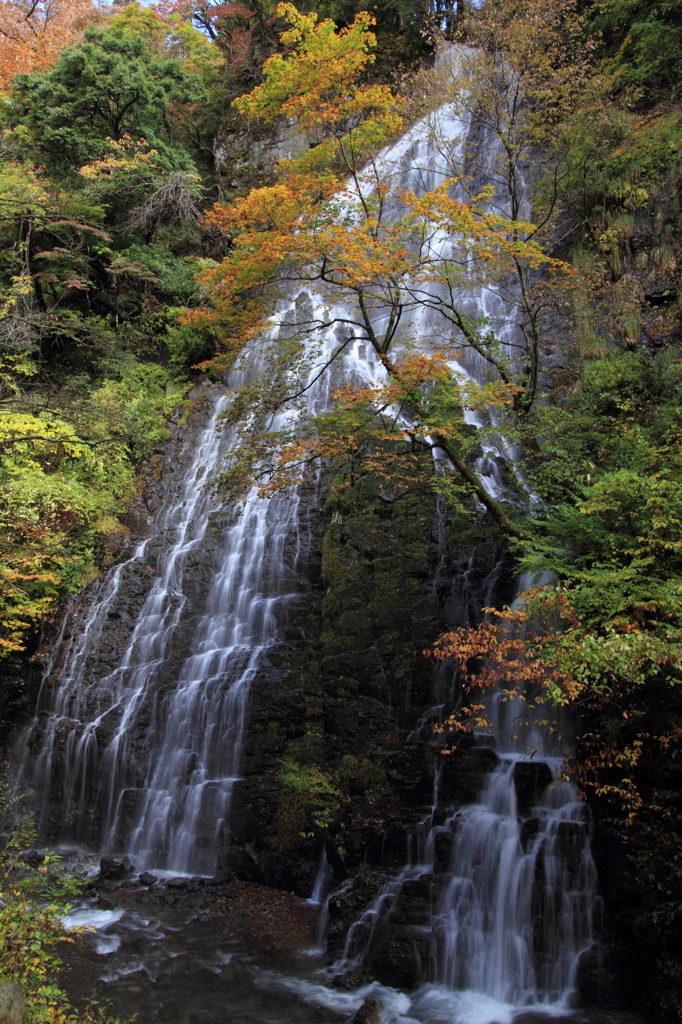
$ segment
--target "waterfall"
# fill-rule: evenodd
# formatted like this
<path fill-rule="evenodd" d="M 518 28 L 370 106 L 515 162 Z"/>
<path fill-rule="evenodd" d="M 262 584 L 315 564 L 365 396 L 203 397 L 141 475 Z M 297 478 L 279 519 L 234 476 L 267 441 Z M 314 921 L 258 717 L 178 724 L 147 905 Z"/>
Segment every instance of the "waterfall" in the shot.
<path fill-rule="evenodd" d="M 491 736 L 479 738 L 479 753 L 492 741 L 491 755 L 497 763 L 475 803 L 449 809 L 443 822 L 436 812 L 448 799 L 438 792 L 439 774 L 431 814 L 415 832 L 409 861 L 396 876 L 389 878 L 376 897 L 348 931 L 342 953 L 327 973 L 333 978 L 354 973 L 368 960 L 400 903 L 408 893 L 431 894 L 428 921 L 417 922 L 411 933 L 417 945 L 420 932 L 429 939 L 430 957 L 422 972 L 425 982 L 411 997 L 409 1013 L 422 1020 L 454 1022 L 467 1019 L 503 1021 L 525 1007 L 566 1012 L 574 1004 L 576 977 L 581 957 L 593 946 L 595 933 L 596 872 L 590 849 L 588 822 L 574 785 L 564 779 L 564 758 L 571 750 L 564 736 L 566 725 L 554 709 L 540 708 L 533 717 L 521 695 L 515 699 L 496 693 L 487 700 Z M 438 184 L 447 175 L 432 141 L 434 121 L 441 144 L 450 141 L 449 166 L 465 160 L 465 141 L 472 131 L 471 121 L 446 106 L 433 115 L 429 134 L 419 125 L 383 157 L 401 165 L 402 184 L 419 193 Z M 516 329 L 501 297 L 492 287 L 471 290 L 462 300 L 474 316 L 488 316 L 509 355 Z M 476 468 L 488 491 L 495 497 L 504 490 L 499 464 L 511 465 L 522 484 L 515 451 L 501 434 L 494 442 L 487 440 Z M 485 131 L 477 146 L 478 170 L 497 165 L 501 143 Z M 451 367 L 461 377 L 486 378 L 482 358 L 471 352 Z M 444 877 L 438 874 L 436 844 L 440 836 L 451 840 L 451 853 Z M 418 310 L 408 328 L 428 339 L 428 323 L 421 324 Z M 480 428 L 483 424 L 479 413 L 467 413 L 467 421 Z M 493 587 L 499 564 L 490 572 L 489 589 Z M 533 581 L 520 580 L 519 592 Z"/>
<path fill-rule="evenodd" d="M 570 787 L 555 783 L 547 798 L 535 804 L 525 822 L 519 822 L 515 785 L 515 769 L 520 762 L 509 758 L 490 776 L 479 802 L 459 811 L 453 822 L 455 833 L 449 877 L 432 918 L 437 950 L 435 975 L 439 982 L 451 989 L 477 992 L 514 1007 L 562 1004 L 569 1008 L 580 955 L 591 946 L 595 875 L 581 810 Z"/>
<path fill-rule="evenodd" d="M 154 535 L 94 585 L 86 608 L 73 607 L 63 622 L 40 699 L 41 714 L 31 757 L 23 760 L 21 777 L 39 793 L 44 832 L 55 838 L 81 837 L 131 853 L 137 866 L 200 874 L 213 874 L 229 823 L 230 799 L 240 768 L 250 686 L 269 650 L 280 639 L 289 609 L 302 594 L 298 571 L 308 555 L 308 532 L 301 493 L 265 501 L 252 491 L 239 518 L 226 522 L 206 488 L 235 438 L 219 422 L 227 400 L 215 390 L 210 418 L 189 456 L 189 464 L 154 525 Z M 564 749 L 536 723 L 511 735 L 511 724 L 524 702 L 502 701 L 497 695 L 489 703 L 494 739 L 479 737 L 473 746 L 494 764 L 476 801 L 462 806 L 448 795 L 445 770 L 436 777 L 433 807 L 416 832 L 409 859 L 349 930 L 342 955 L 316 982 L 279 981 L 312 1003 L 354 1010 L 371 990 L 388 1006 L 387 989 L 363 988 L 351 999 L 328 984 L 368 960 L 381 929 L 409 893 L 426 900 L 429 913 L 412 928 L 428 955 L 422 964 L 422 983 L 411 996 L 392 999 L 396 1014 L 433 1022 L 508 1021 L 522 1008 L 569 1009 L 581 954 L 592 945 L 595 877 L 584 810 L 572 785 L 560 778 Z M 432 188 L 450 174 L 432 140 L 433 119 L 417 124 L 378 161 L 417 194 Z M 120 659 L 99 679 L 88 673 L 127 574 L 153 571 L 153 580 Z M 309 413 L 328 408 L 330 375 L 318 373 L 343 340 L 345 376 L 366 382 L 382 382 L 385 373 L 368 344 L 331 328 L 325 333 L 309 381 L 318 380 L 308 396 Z M 296 323 L 310 322 L 330 304 L 329 296 L 310 288 L 282 302 L 263 345 L 295 331 Z M 482 287 L 466 293 L 466 310 L 491 317 L 503 346 L 512 344 L 516 329 L 499 293 Z M 504 488 L 500 466 L 515 463 L 514 449 L 502 438 L 485 441 L 476 469 L 493 496 Z M 446 106 L 434 116 L 452 159 L 462 160 L 472 122 Z M 433 330 L 424 308 L 407 318 L 402 332 L 418 337 L 427 351 Z M 188 567 L 204 560 L 210 583 L 203 594 L 189 595 Z M 254 371 L 260 353 L 256 344 L 226 384 L 234 389 Z M 452 366 L 459 375 L 483 378 L 482 358 L 471 352 Z M 325 909 L 330 875 L 325 853 L 312 900 Z M 484 163 L 494 164 L 496 140 L 485 136 L 478 146 Z M 153 568 L 146 563 L 154 544 L 161 550 Z M 467 413 L 468 422 L 481 427 L 480 413 Z M 452 849 L 446 865 L 439 853 L 444 845 Z M 208 539 L 217 532 L 219 539 L 207 554 Z M 48 681 L 58 674 L 53 694 Z"/>
<path fill-rule="evenodd" d="M 305 523 L 299 513 L 299 496 L 265 501 L 252 492 L 242 515 L 226 528 L 188 655 L 175 665 L 173 647 L 190 602 L 186 582 L 188 565 L 201 556 L 216 506 L 207 487 L 230 443 L 219 423 L 228 399 L 214 396 L 212 413 L 190 456 L 189 465 L 156 524 L 156 535 L 165 542 L 148 592 L 119 665 L 94 682 L 85 679 L 84 669 L 101 651 L 103 629 L 128 567 L 151 571 L 145 562 L 151 541 L 140 543 L 131 558 L 98 581 L 82 622 L 68 617 L 72 632 L 66 639 L 64 623 L 54 651 L 61 659 L 58 685 L 47 720 L 41 724 L 41 741 L 35 761 L 23 767 L 22 775 L 39 793 L 43 828 L 49 828 L 50 805 L 56 803 L 62 826 L 56 838 L 84 837 L 112 848 L 126 848 L 139 865 L 184 872 L 214 873 L 233 786 L 239 771 L 249 687 L 266 651 L 275 642 L 289 603 L 297 596 L 296 573 L 306 547 Z"/>

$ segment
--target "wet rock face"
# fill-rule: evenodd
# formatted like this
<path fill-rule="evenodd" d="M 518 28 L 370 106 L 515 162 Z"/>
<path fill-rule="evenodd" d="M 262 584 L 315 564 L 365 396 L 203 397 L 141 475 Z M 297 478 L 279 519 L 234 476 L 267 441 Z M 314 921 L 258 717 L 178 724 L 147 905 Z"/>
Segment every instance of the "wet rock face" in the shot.
<path fill-rule="evenodd" d="M 0 719 L 5 727 L 0 738 L 0 753 L 5 752 L 5 745 L 11 734 L 11 726 L 30 715 L 35 697 L 33 686 L 36 675 L 40 675 L 39 665 L 31 663 L 27 654 L 12 653 L 0 659 Z"/>
<path fill-rule="evenodd" d="M 526 820 L 523 824 L 520 831 L 520 839 L 523 850 L 527 853 L 536 838 L 540 830 L 541 824 L 538 818 L 534 817 Z"/>
<path fill-rule="evenodd" d="M 449 624 L 455 625 L 463 608 L 453 596 L 462 582 L 463 565 L 477 583 L 468 594 L 466 614 L 475 618 L 509 577 L 504 549 L 494 544 L 479 545 L 467 554 L 449 548 L 438 505 L 430 495 L 405 498 L 399 510 L 379 503 L 370 493 L 359 501 L 331 507 L 317 521 L 311 553 L 309 598 L 292 615 L 285 639 L 253 684 L 242 780 L 234 787 L 230 825 L 232 845 L 225 864 L 241 877 L 310 895 L 326 829 L 329 861 L 337 878 L 363 865 L 394 870 L 406 863 L 417 824 L 433 801 L 434 777 L 443 741 L 432 734 L 433 718 L 423 717 L 434 702 L 448 708 L 455 695 L 451 669 L 424 658 L 422 653 Z M 474 741 L 443 761 L 440 798 L 448 807 L 476 799 L 499 760 L 491 746 Z M 450 860 L 452 832 L 446 828 L 436 839 L 440 869 L 445 870 Z M 298 792 L 282 782 L 283 762 L 299 772 Z M 326 791 L 304 791 L 313 770 L 324 773 Z"/>
<path fill-rule="evenodd" d="M 55 729 L 51 757 L 51 778 L 31 779 L 31 764 L 27 775 L 42 804 L 38 810 L 43 838 L 48 841 L 71 839 L 99 848 L 103 842 L 103 823 L 111 780 L 103 778 L 112 739 L 124 713 L 124 702 L 114 701 L 107 712 L 111 685 L 105 680 L 121 666 L 143 606 L 156 579 L 159 560 L 176 538 L 172 528 L 164 528 L 159 514 L 167 506 L 171 495 L 176 495 L 194 459 L 197 440 L 206 427 L 223 386 L 202 383 L 174 419 L 171 439 L 154 454 L 142 471 L 144 486 L 126 518 L 130 533 L 120 541 L 120 562 L 69 601 L 64 617 L 54 623 L 39 655 L 44 667 L 40 713 L 28 744 L 35 766 L 36 756 L 48 734 L 44 732 L 58 687 L 74 675 L 73 695 L 77 710 L 66 709 Z M 205 607 L 224 533 L 225 512 L 218 509 L 210 517 L 203 543 L 187 552 L 182 616 L 162 671 L 152 673 L 125 738 L 126 762 L 119 807 L 118 833 L 113 838 L 114 849 L 124 849 L 145 786 L 155 733 L 152 724 L 156 706 L 164 704 L 182 663 L 191 650 Z M 88 739 L 90 765 L 88 779 L 67 777 L 62 756 L 75 748 L 85 733 L 86 723 L 99 720 Z M 92 608 L 106 598 L 106 614 L 98 618 L 95 641 L 85 644 L 83 657 L 78 654 Z M 83 799 L 77 807 L 69 794 L 83 790 Z M 145 536 L 147 544 L 141 557 L 132 557 Z"/>
<path fill-rule="evenodd" d="M 421 969 L 421 960 L 417 943 L 413 940 L 393 934 L 384 936 L 377 952 L 369 957 L 367 962 L 373 976 L 383 984 L 396 988 L 413 989 L 420 979 Z"/>
<path fill-rule="evenodd" d="M 453 537 L 449 542 L 455 546 L 452 558 L 439 570 L 436 582 L 440 601 L 441 613 L 446 622 L 459 623 L 477 619 L 482 607 L 489 606 L 497 600 L 509 604 L 513 599 L 515 587 L 513 565 L 503 544 L 494 540 L 489 540 L 461 550 L 456 549 L 457 538 Z"/>
<path fill-rule="evenodd" d="M 464 561 L 472 581 L 466 614 L 474 615 L 506 572 L 504 552 L 493 544 L 479 545 L 467 555 L 448 549 L 432 495 L 402 498 L 400 508 L 386 507 L 371 493 L 358 493 L 346 508 L 324 509 L 317 482 L 311 478 L 301 486 L 301 516 L 308 545 L 295 582 L 300 598 L 289 603 L 280 627 L 280 642 L 267 649 L 252 681 L 240 779 L 233 787 L 229 824 L 220 831 L 209 815 L 196 826 L 209 843 L 220 843 L 220 868 L 252 881 L 310 894 L 324 832 L 331 836 L 329 857 L 337 874 L 360 865 L 367 855 L 374 866 L 398 867 L 406 860 L 412 827 L 431 800 L 437 756 L 429 723 L 419 728 L 420 718 L 434 700 L 434 666 L 420 654 L 448 624 Z M 129 557 L 137 542 L 148 537 L 143 556 L 123 563 L 73 599 L 51 652 L 46 642 L 43 713 L 29 742 L 34 754 L 39 750 L 54 688 L 64 679 L 68 658 L 83 631 L 92 602 L 99 600 L 112 571 L 120 571 L 120 584 L 108 607 L 99 638 L 78 665 L 78 686 L 83 696 L 80 722 L 67 713 L 56 726 L 50 797 L 41 810 L 44 838 L 65 840 L 64 807 L 69 795 L 60 758 L 84 738 L 83 721 L 99 719 L 87 742 L 93 758 L 104 766 L 124 710 L 120 702 L 103 709 L 101 681 L 120 666 L 163 555 L 175 538 L 158 526 L 158 517 L 191 463 L 197 442 L 221 385 L 203 385 L 196 389 L 169 442 L 157 451 L 142 470 L 145 486 L 125 519 L 131 533 L 121 545 L 121 558 Z M 183 612 L 162 670 L 151 677 L 126 736 L 126 777 L 119 798 L 115 849 L 125 850 L 145 788 L 154 738 L 159 732 L 158 711 L 171 696 L 180 665 L 192 650 L 225 534 L 226 514 L 217 507 L 201 544 L 188 553 L 183 585 Z M 473 753 L 448 769 L 449 800 L 474 800 L 496 755 Z M 71 832 L 78 841 L 101 846 L 104 812 L 101 796 L 109 787 L 94 778 Z M 282 783 L 282 763 L 291 764 L 313 788 L 317 772 L 330 781 L 322 798 Z M 439 683 L 452 690 L 451 680 L 437 668 Z M 82 779 L 69 780 L 79 791 Z"/>
<path fill-rule="evenodd" d="M 433 787 L 432 776 L 425 749 L 416 747 L 408 747 L 403 750 L 400 758 L 395 765 L 386 769 L 386 776 L 389 782 L 395 787 L 400 803 L 414 803 L 422 799 L 427 801 Z"/>
<path fill-rule="evenodd" d="M 576 974 L 576 989 L 582 1004 L 600 1006 L 617 1003 L 617 984 L 610 967 L 607 951 L 601 943 L 596 942 L 581 955 Z"/>
<path fill-rule="evenodd" d="M 382 1005 L 379 1001 L 372 999 L 366 999 L 356 1013 L 353 1019 L 353 1024 L 378 1024 L 381 1017 Z"/>
<path fill-rule="evenodd" d="M 295 582 L 299 598 L 290 602 L 280 624 L 279 639 L 268 648 L 257 667 L 249 691 L 249 712 L 239 780 L 232 787 L 229 822 L 220 835 L 209 815 L 197 825 L 210 843 L 219 843 L 218 876 L 310 897 L 324 845 L 336 882 L 330 904 L 330 956 L 342 948 L 349 931 L 386 883 L 426 843 L 437 771 L 441 769 L 435 822 L 433 876 L 408 879 L 395 894 L 389 912 L 374 933 L 363 960 L 369 976 L 403 989 L 423 981 L 432 950 L 424 929 L 452 860 L 456 807 L 476 800 L 500 760 L 490 741 L 469 738 L 443 758 L 427 709 L 437 703 L 444 718 L 458 696 L 450 670 L 421 655 L 444 629 L 478 613 L 509 585 L 508 564 L 503 550 L 494 543 L 476 545 L 467 552 L 449 550 L 443 539 L 437 504 L 430 495 L 407 497 L 399 509 L 381 507 L 372 493 L 338 510 L 325 509 L 313 481 L 302 486 L 301 514 L 306 523 L 308 549 Z M 102 630 L 101 645 L 86 658 L 81 681 L 95 708 L 98 682 L 119 664 L 155 575 L 156 563 L 172 538 L 153 531 L 153 518 L 184 469 L 191 444 L 186 433 L 182 444 L 177 436 L 149 463 L 144 501 L 131 511 L 130 526 L 139 535 L 152 529 L 144 558 L 127 564 Z M 178 877 L 158 886 L 154 873 L 134 878 L 132 865 L 110 855 L 103 859 L 96 891 L 100 907 L 112 909 L 134 896 L 136 904 L 204 908 L 223 897 L 218 884 Z M 188 559 L 183 590 L 186 605 L 167 661 L 149 693 L 172 692 L 179 665 L 192 648 L 225 531 L 226 516 L 217 508 L 203 542 Z M 144 769 L 158 725 L 148 696 L 129 735 L 129 779 L 120 800 L 120 831 L 114 849 L 125 850 L 139 796 L 145 787 Z M 547 782 L 541 764 L 517 778 L 519 809 L 530 807 Z M 101 715 L 92 742 L 103 762 L 119 720 L 120 708 Z M 79 596 L 61 636 L 65 644 L 81 629 L 93 591 Z M 102 832 L 96 802 L 77 826 L 79 840 L 97 842 Z M 207 392 L 201 392 L 185 429 L 197 435 L 207 421 Z M 57 750 L 80 739 L 79 724 L 67 718 L 59 726 Z M 55 808 L 47 829 L 57 835 L 61 831 L 59 765 L 55 760 Z M 64 666 L 64 653 L 58 647 L 45 684 L 48 690 Z"/>
<path fill-rule="evenodd" d="M 457 749 L 445 758 L 443 769 L 443 792 L 459 802 L 473 802 L 485 786 L 487 775 L 495 770 L 500 762 L 499 757 L 493 749 L 483 746 L 472 746 Z"/>

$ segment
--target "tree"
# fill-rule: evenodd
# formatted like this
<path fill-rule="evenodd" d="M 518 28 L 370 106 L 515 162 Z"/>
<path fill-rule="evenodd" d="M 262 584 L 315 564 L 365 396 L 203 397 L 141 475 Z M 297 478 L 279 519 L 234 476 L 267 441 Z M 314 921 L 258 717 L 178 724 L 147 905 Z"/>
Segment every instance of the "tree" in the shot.
<path fill-rule="evenodd" d="M 78 316 L 73 309 L 63 308 L 66 295 L 78 305 L 88 293 L 94 276 L 93 250 L 110 241 L 110 236 L 102 228 L 103 210 L 83 196 L 63 189 L 28 164 L 7 160 L 0 165 L 0 237 L 6 255 L 0 287 L 0 346 L 16 353 L 29 353 L 39 349 L 47 338 L 54 344 L 60 337 L 78 334 Z"/>
<path fill-rule="evenodd" d="M 668 90 L 675 91 L 682 71 L 682 13 L 676 0 L 666 0 L 652 5 L 641 0 L 602 0 L 587 5 L 587 14 L 592 28 L 601 34 L 601 52 L 609 58 L 616 82 L 620 87 L 633 91 L 646 106 Z"/>
<path fill-rule="evenodd" d="M 61 50 L 80 41 L 85 27 L 98 19 L 100 13 L 91 0 L 42 0 L 38 3 L 31 0 L 4 0 L 0 5 L 0 90 L 10 89 L 15 74 L 45 71 L 52 66 Z"/>
<path fill-rule="evenodd" d="M 213 308 L 190 317 L 194 323 L 211 323 L 220 330 L 228 360 L 267 330 L 273 301 L 283 288 L 319 287 L 331 307 L 298 317 L 293 338 L 271 342 L 267 370 L 233 402 L 233 417 L 245 423 L 244 443 L 233 450 L 229 486 L 239 489 L 259 461 L 268 491 L 285 484 L 295 466 L 326 455 L 324 416 L 288 432 L 267 429 L 275 411 L 296 403 L 320 374 L 307 375 L 304 339 L 317 339 L 337 326 L 345 335 L 324 357 L 327 366 L 340 359 L 350 343 L 358 337 L 372 348 L 388 379 L 385 391 L 379 388 L 372 403 L 366 390 L 343 398 L 346 408 L 364 403 L 377 423 L 391 423 L 391 439 L 410 459 L 416 451 L 440 451 L 505 534 L 520 538 L 524 535 L 468 463 L 463 412 L 467 390 L 452 363 L 461 344 L 475 346 L 485 326 L 465 313 L 463 291 L 511 272 L 518 263 L 535 268 L 554 264 L 529 237 L 530 226 L 488 209 L 494 190 L 489 186 L 470 196 L 463 195 L 458 180 L 449 178 L 421 196 L 404 186 L 394 168 L 376 154 L 402 127 L 398 102 L 386 86 L 359 84 L 375 43 L 370 14 L 358 14 L 351 26 L 337 33 L 331 20 L 318 23 L 315 15 L 303 15 L 287 3 L 277 9 L 293 26 L 281 38 L 291 52 L 274 56 L 264 65 L 264 83 L 234 104 L 250 116 L 270 123 L 282 115 L 294 118 L 315 144 L 299 159 L 282 163 L 278 183 L 255 191 L 231 207 L 216 206 L 208 218 L 233 236 L 233 249 L 220 266 L 202 279 Z M 471 386 L 469 405 L 513 405 L 518 388 L 512 377 L 498 373 L 486 386 Z M 417 339 L 413 316 L 428 309 L 429 350 L 412 355 Z M 352 431 L 346 435 L 347 448 L 353 449 Z"/>
<path fill-rule="evenodd" d="M 105 204 L 110 217 L 114 214 L 115 219 L 131 232 L 141 232 L 147 243 L 151 243 L 160 226 L 196 225 L 201 214 L 197 204 L 202 196 L 199 175 L 177 170 L 168 171 L 157 152 L 126 138 L 119 142 L 109 141 L 110 155 L 81 168 L 80 173 L 87 182 L 86 193 L 90 199 Z"/>
<path fill-rule="evenodd" d="M 680 619 L 678 614 L 664 628 L 624 630 L 618 622 L 603 620 L 593 627 L 577 616 L 573 602 L 585 596 L 578 587 L 537 588 L 524 593 L 524 610 L 484 608 L 491 618 L 475 626 L 464 626 L 441 636 L 434 648 L 423 654 L 452 662 L 457 671 L 462 693 L 456 709 L 434 731 L 448 735 L 443 753 L 449 753 L 463 732 L 490 731 L 484 690 L 498 690 L 504 701 L 522 701 L 526 709 L 514 717 L 512 740 L 519 726 L 531 721 L 555 732 L 550 705 L 567 705 L 582 713 L 584 731 L 580 738 L 580 756 L 573 770 L 583 793 L 607 806 L 611 826 L 621 832 L 632 825 L 647 803 L 646 759 L 651 748 L 678 749 L 682 736 L 678 710 L 662 722 L 657 689 L 676 686 L 682 667 L 679 645 Z"/>
<path fill-rule="evenodd" d="M 107 28 L 88 27 L 83 42 L 62 52 L 52 71 L 31 76 L 21 75 L 16 78 L 11 110 L 12 122 L 27 127 L 34 147 L 45 158 L 50 169 L 63 173 L 105 155 L 110 147 L 109 139 L 118 142 L 126 136 L 155 148 L 170 170 L 193 170 L 190 158 L 177 141 L 173 143 L 173 109 L 194 102 L 202 96 L 203 88 L 198 76 L 184 69 L 181 61 L 164 52 L 157 55 L 149 43 L 154 41 L 115 18 Z"/>

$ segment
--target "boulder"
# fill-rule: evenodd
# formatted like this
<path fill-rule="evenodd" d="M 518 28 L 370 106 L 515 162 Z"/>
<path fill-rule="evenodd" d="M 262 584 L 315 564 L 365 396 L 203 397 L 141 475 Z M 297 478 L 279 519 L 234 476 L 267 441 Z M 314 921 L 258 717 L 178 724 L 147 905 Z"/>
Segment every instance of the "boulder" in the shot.
<path fill-rule="evenodd" d="M 21 987 L 18 983 L 12 982 L 0 984 L 0 1024 L 24 1024 L 27 1014 L 27 1008 Z"/>
<path fill-rule="evenodd" d="M 424 750 L 406 747 L 393 753 L 393 762 L 391 766 L 386 772 L 386 777 L 398 790 L 402 803 L 409 803 L 428 796 L 432 789 L 433 784 L 429 774 Z"/>
<path fill-rule="evenodd" d="M 559 823 L 556 839 L 558 850 L 570 871 L 576 875 L 580 868 L 584 849 L 588 839 L 588 829 L 586 824 L 581 822 L 564 821 Z"/>
<path fill-rule="evenodd" d="M 135 869 L 131 863 L 127 855 L 123 856 L 110 856 L 101 857 L 100 866 L 101 877 L 106 880 L 116 880 L 123 879 Z"/>
<path fill-rule="evenodd" d="M 403 937 L 389 927 L 380 941 L 368 964 L 375 978 L 382 984 L 396 988 L 413 988 L 418 982 L 420 970 L 420 959 L 415 943 L 411 938 Z"/>
<path fill-rule="evenodd" d="M 414 879 L 405 881 L 402 888 L 402 893 L 405 897 L 423 900 L 429 900 L 431 893 L 430 885 L 428 881 L 420 879 Z"/>
<path fill-rule="evenodd" d="M 386 867 L 403 866 L 407 861 L 409 854 L 410 832 L 403 824 L 391 823 L 383 831 L 377 834 L 374 842 L 370 846 L 370 853 L 371 861 Z"/>
<path fill-rule="evenodd" d="M 139 879 L 140 884 L 146 886 L 150 886 L 154 884 L 157 880 L 157 876 L 156 876 L 146 871 L 140 874 Z"/>
<path fill-rule="evenodd" d="M 169 879 L 166 884 L 168 888 L 175 890 L 185 889 L 187 886 L 189 881 L 188 877 L 178 876 Z"/>
<path fill-rule="evenodd" d="M 518 808 L 522 812 L 527 812 L 538 803 L 544 791 L 554 780 L 554 776 L 550 768 L 546 763 L 539 761 L 518 761 L 514 769 L 514 784 L 516 791 Z"/>
<path fill-rule="evenodd" d="M 363 875 L 358 875 L 354 880 L 351 889 L 351 896 L 356 907 L 360 907 L 372 901 L 377 894 L 381 886 L 381 882 L 374 878 L 369 878 Z"/>
<path fill-rule="evenodd" d="M 606 951 L 599 943 L 595 942 L 580 955 L 575 980 L 575 986 L 582 1005 L 593 1005 L 604 1006 L 618 998 L 615 980 L 609 969 Z"/>
<path fill-rule="evenodd" d="M 23 853 L 22 858 L 30 867 L 37 868 L 45 859 L 45 855 L 36 850 L 32 849 Z"/>
<path fill-rule="evenodd" d="M 434 831 L 434 846 L 435 856 L 439 870 L 445 870 L 449 866 L 452 856 L 452 851 L 454 839 L 454 835 L 451 831 L 443 829 L 438 829 Z"/>
<path fill-rule="evenodd" d="M 366 999 L 356 1013 L 353 1019 L 353 1024 L 378 1024 L 381 1012 L 382 1005 L 379 1001 L 372 999 Z"/>
<path fill-rule="evenodd" d="M 525 853 L 527 853 L 539 832 L 541 825 L 540 819 L 533 817 L 523 822 L 520 831 L 520 842 Z"/>
<path fill-rule="evenodd" d="M 99 907 L 104 910 L 112 910 L 116 909 L 118 902 L 118 897 L 112 893 L 101 892 L 99 895 L 98 904 Z"/>
<path fill-rule="evenodd" d="M 442 794 L 444 798 L 452 797 L 461 802 L 473 802 L 484 788 L 487 776 L 497 768 L 500 762 L 497 753 L 489 747 L 472 747 L 468 748 L 459 748 L 446 757 L 443 764 L 442 785 Z"/>

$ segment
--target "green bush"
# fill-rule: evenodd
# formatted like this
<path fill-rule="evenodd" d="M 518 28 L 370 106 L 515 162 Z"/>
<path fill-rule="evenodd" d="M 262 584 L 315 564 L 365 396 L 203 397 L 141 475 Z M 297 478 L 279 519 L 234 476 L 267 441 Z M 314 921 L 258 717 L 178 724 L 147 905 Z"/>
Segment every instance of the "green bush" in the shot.
<path fill-rule="evenodd" d="M 18 800 L 12 796 L 6 784 L 0 782 L 0 825 L 7 834 L 0 841 L 0 982 L 16 982 L 21 986 L 28 1008 L 27 1024 L 121 1024 L 94 1003 L 76 1012 L 57 980 L 62 964 L 59 954 L 59 945 L 80 941 L 65 932 L 61 919 L 70 908 L 70 902 L 79 895 L 77 885 L 57 872 L 58 858 L 48 855 L 38 869 L 29 869 L 21 859 L 22 851 L 35 843 L 36 833 L 31 816 L 22 812 Z"/>

